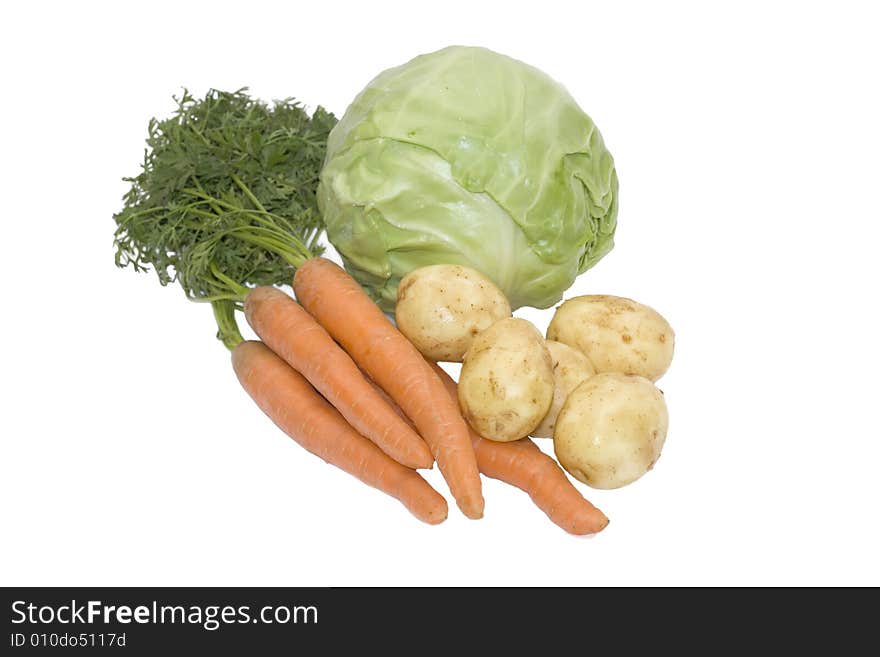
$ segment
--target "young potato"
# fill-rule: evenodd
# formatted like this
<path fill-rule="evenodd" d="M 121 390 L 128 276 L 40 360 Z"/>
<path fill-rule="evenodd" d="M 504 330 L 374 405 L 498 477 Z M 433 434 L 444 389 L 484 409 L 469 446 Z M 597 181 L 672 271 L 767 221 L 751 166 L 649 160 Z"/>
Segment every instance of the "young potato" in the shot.
<path fill-rule="evenodd" d="M 615 372 L 642 376 L 652 381 L 659 379 L 667 370 L 673 357 L 674 341 L 674 332 L 668 323 L 661 315 L 651 308 L 626 298 L 603 295 L 586 295 L 569 299 L 558 307 L 547 330 L 547 338 L 567 344 L 579 350 L 587 356 L 597 372 Z"/>
<path fill-rule="evenodd" d="M 501 290 L 490 280 L 478 271 L 461 265 L 433 265 L 417 269 L 404 276 L 398 287 L 398 297 L 395 314 L 398 328 L 424 356 L 435 361 L 461 362 L 476 335 L 498 320 L 511 316 L 511 307 Z"/>
<path fill-rule="evenodd" d="M 499 321 L 475 337 L 471 346 L 465 355 L 458 385 L 458 397 L 463 414 L 477 433 L 489 439 L 505 442 L 512 441 L 528 436 L 546 415 L 553 397 L 554 383 L 551 356 L 539 331 L 528 321 L 516 318 L 507 318 Z"/>
<path fill-rule="evenodd" d="M 558 416 L 554 434 L 554 450 L 560 463 L 572 476 L 594 488 L 605 489 L 619 488 L 635 481 L 652 468 L 660 455 L 668 430 L 668 414 L 663 394 L 647 379 L 639 376 L 614 373 L 602 373 L 590 377 L 570 394 Z"/>
<path fill-rule="evenodd" d="M 542 438 L 552 438 L 557 417 L 559 412 L 570 393 L 584 381 L 595 373 L 594 369 L 589 360 L 583 353 L 561 342 L 547 340 L 546 345 L 551 356 L 554 376 L 554 394 L 550 409 L 538 427 L 532 431 L 531 436 Z"/>

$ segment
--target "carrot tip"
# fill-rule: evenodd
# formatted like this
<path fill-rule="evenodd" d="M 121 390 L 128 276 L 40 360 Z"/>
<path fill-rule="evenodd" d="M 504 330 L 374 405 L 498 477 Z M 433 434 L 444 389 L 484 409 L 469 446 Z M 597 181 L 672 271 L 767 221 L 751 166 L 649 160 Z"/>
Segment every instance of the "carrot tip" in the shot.
<path fill-rule="evenodd" d="M 606 516 L 600 512 L 601 520 L 597 524 L 595 528 L 591 533 L 596 534 L 604 530 L 610 523 L 610 519 Z"/>
<path fill-rule="evenodd" d="M 459 503 L 459 507 L 462 512 L 467 518 L 475 520 L 481 519 L 484 514 L 484 504 L 482 499 L 477 503 L 469 503 L 469 501 L 463 501 Z"/>
<path fill-rule="evenodd" d="M 438 513 L 429 513 L 425 515 L 418 515 L 417 517 L 421 520 L 427 524 L 432 525 L 437 525 L 443 523 L 447 519 L 448 515 L 448 509 L 444 508 L 442 512 Z"/>

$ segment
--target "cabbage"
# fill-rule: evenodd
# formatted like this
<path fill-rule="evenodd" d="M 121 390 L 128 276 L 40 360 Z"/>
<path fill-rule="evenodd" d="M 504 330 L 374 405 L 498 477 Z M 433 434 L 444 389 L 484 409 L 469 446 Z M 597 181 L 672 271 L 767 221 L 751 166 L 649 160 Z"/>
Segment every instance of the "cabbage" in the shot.
<path fill-rule="evenodd" d="M 329 237 L 349 271 L 385 311 L 393 311 L 399 279 L 414 268 L 441 263 L 465 264 L 484 273 L 504 291 L 514 308 L 527 305 L 545 309 L 557 302 L 577 277 L 611 250 L 616 223 L 618 183 L 613 161 L 596 126 L 562 86 L 535 68 L 483 48 L 448 47 L 381 73 L 357 96 L 330 135 L 318 190 L 318 199 Z"/>

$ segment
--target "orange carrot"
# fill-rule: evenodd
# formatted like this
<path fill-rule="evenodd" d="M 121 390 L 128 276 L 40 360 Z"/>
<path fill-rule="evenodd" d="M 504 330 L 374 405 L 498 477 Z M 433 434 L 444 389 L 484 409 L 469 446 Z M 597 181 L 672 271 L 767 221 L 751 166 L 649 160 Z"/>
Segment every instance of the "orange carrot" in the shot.
<path fill-rule="evenodd" d="M 528 438 L 511 442 L 497 442 L 482 437 L 469 427 L 472 442 L 480 471 L 488 477 L 506 482 L 528 493 L 536 505 L 556 524 L 570 533 L 580 535 L 599 532 L 609 523 L 607 517 L 580 494 L 554 459 L 544 453 Z M 451 399 L 457 399 L 456 385 L 452 378 L 436 364 L 432 364 L 445 386 Z"/>
<path fill-rule="evenodd" d="M 529 494 L 534 503 L 556 524 L 570 533 L 577 535 L 597 533 L 608 525 L 608 518 L 580 494 L 554 459 L 541 451 L 529 438 L 503 443 L 484 438 L 473 432 L 474 447 L 481 473 L 491 478 L 501 480 L 518 488 Z"/>
<path fill-rule="evenodd" d="M 457 504 L 468 518 L 481 518 L 484 506 L 479 474 L 466 423 L 462 417 L 456 400 L 450 399 L 438 377 L 414 346 L 399 332 L 360 287 L 357 282 L 336 264 L 323 258 L 312 258 L 297 268 L 294 280 L 294 290 L 300 303 L 351 356 L 354 360 L 405 412 L 429 446 Z"/>
<path fill-rule="evenodd" d="M 356 432 L 345 420 L 304 378 L 261 342 L 245 341 L 237 345 L 232 352 L 233 367 L 241 384 L 267 416 L 286 433 L 307 450 L 364 482 L 398 499 L 419 519 L 430 524 L 440 523 L 448 516 L 447 502 L 416 472 L 391 459 L 374 444 Z"/>
<path fill-rule="evenodd" d="M 383 451 L 403 465 L 412 468 L 432 468 L 433 457 L 426 443 L 407 423 L 403 422 L 367 380 L 349 355 L 335 342 L 321 325 L 287 294 L 273 287 L 256 287 L 247 296 L 243 307 L 248 323 L 267 346 L 307 379 L 340 413 L 356 431 L 372 441 Z"/>

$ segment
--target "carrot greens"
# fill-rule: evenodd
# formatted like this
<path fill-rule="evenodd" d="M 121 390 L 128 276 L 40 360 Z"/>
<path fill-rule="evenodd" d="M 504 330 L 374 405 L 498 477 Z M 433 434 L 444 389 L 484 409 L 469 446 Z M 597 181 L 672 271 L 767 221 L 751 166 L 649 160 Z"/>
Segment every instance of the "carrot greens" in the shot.
<path fill-rule="evenodd" d="M 310 116 L 298 102 L 288 98 L 270 105 L 254 99 L 243 89 L 233 92 L 211 90 L 201 100 L 184 91 L 171 118 L 150 120 L 145 154 L 139 175 L 124 179 L 132 185 L 124 197 L 124 208 L 115 215 L 116 265 L 142 271 L 153 269 L 164 286 L 177 280 L 191 300 L 211 302 L 218 325 L 218 337 L 230 348 L 242 340 L 234 316 L 250 286 L 290 284 L 296 265 L 324 251 L 318 241 L 323 226 L 316 202 L 318 179 L 326 149 L 327 136 L 337 118 L 319 106 Z"/>

